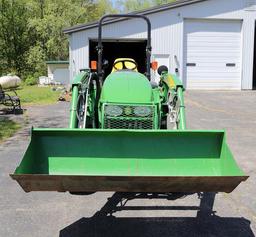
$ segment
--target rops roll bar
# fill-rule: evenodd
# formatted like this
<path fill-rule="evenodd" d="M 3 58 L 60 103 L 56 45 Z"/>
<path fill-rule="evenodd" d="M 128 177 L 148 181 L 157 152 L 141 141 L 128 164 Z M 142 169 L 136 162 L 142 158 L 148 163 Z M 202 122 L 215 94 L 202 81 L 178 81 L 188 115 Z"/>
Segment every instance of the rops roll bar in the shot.
<path fill-rule="evenodd" d="M 97 69 L 99 77 L 101 82 L 103 81 L 102 59 L 103 50 L 102 37 L 102 27 L 103 21 L 107 18 L 140 18 L 146 21 L 147 25 L 147 37 L 146 56 L 146 75 L 149 80 L 150 80 L 150 68 L 151 48 L 152 50 L 151 43 L 151 25 L 150 21 L 147 17 L 143 15 L 129 14 L 107 14 L 109 15 L 104 15 L 100 20 L 98 26 L 98 44 L 97 48 L 98 54 L 98 65 Z"/>

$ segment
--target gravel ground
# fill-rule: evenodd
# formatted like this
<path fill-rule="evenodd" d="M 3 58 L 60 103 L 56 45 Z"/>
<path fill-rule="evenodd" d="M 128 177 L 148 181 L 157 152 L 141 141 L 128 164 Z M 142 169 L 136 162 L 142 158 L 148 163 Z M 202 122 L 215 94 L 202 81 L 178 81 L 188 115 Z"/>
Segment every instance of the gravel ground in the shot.
<path fill-rule="evenodd" d="M 22 237 L 51 237 L 55 236 L 64 237 L 103 236 L 174 236 L 225 236 L 252 237 L 256 232 L 256 191 L 255 187 L 256 181 L 255 143 L 256 139 L 256 95 L 255 91 L 241 92 L 216 92 L 210 91 L 205 92 L 191 91 L 186 93 L 187 122 L 190 129 L 226 129 L 228 142 L 239 165 L 250 177 L 247 181 L 242 183 L 232 194 L 218 193 L 187 194 L 187 196 L 163 195 L 144 197 L 146 196 L 128 196 L 124 194 L 107 192 L 97 193 L 87 196 L 75 196 L 68 193 L 42 192 L 25 193 L 9 176 L 19 163 L 29 141 L 30 127 L 68 127 L 69 104 L 64 102 L 53 105 L 28 107 L 25 116 L 18 115 L 14 119 L 22 121 L 27 125 L 14 136 L 0 145 L 0 236 L 9 237 L 17 236 Z"/>

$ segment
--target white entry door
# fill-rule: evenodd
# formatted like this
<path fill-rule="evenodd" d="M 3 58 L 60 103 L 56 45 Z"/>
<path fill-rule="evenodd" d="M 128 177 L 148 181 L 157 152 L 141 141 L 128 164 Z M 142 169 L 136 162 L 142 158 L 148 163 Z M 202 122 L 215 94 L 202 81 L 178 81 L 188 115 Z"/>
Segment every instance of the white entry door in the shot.
<path fill-rule="evenodd" d="M 211 20 L 187 20 L 185 23 L 185 55 L 184 59 L 186 88 L 190 89 L 241 89 L 241 29 L 242 23 L 239 21 Z"/>

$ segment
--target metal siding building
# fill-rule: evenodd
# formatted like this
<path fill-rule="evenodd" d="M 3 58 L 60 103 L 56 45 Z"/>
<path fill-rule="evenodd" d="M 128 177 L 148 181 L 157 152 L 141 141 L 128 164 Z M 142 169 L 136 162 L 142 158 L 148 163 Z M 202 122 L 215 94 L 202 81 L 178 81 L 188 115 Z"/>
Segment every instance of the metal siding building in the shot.
<path fill-rule="evenodd" d="M 254 51 L 254 38 L 256 14 L 256 4 L 255 0 L 184 0 L 143 11 L 137 13 L 146 15 L 150 18 L 152 26 L 152 60 L 156 60 L 161 64 L 166 64 L 172 73 L 178 73 L 185 85 L 189 89 L 252 89 L 253 85 Z M 81 69 L 89 67 L 89 39 L 97 39 L 97 23 L 93 23 L 84 25 L 76 26 L 63 31 L 69 35 L 70 47 L 70 79 Z M 146 26 L 144 22 L 136 19 L 128 20 L 113 20 L 106 23 L 103 28 L 103 38 L 130 38 L 135 39 L 142 38 L 146 39 Z"/>

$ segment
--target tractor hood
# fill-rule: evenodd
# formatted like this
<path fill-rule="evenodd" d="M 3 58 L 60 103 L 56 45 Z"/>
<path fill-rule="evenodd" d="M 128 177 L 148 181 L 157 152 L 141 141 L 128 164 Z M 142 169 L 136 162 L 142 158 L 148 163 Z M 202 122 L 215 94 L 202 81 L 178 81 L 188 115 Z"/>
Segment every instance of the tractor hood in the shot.
<path fill-rule="evenodd" d="M 119 71 L 110 74 L 104 82 L 101 95 L 101 102 L 116 103 L 152 103 L 152 89 L 150 83 L 146 77 L 142 74 L 137 72 L 131 71 Z"/>

